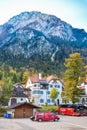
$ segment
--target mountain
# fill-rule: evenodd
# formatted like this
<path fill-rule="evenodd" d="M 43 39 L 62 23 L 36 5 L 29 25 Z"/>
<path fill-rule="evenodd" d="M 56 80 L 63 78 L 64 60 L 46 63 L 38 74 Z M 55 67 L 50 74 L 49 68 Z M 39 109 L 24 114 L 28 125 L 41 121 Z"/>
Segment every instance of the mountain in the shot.
<path fill-rule="evenodd" d="M 33 11 L 31 12 L 24 12 L 18 15 L 13 17 L 6 23 L 0 26 L 0 64 L 5 63 L 14 67 L 19 67 L 24 66 L 33 67 L 39 70 L 49 71 L 49 73 L 57 72 L 56 70 L 57 68 L 58 72 L 64 68 L 63 66 L 64 60 L 65 58 L 69 56 L 70 53 L 76 52 L 80 52 L 82 56 L 87 56 L 87 32 L 83 29 L 74 28 L 69 24 L 63 21 L 55 16 L 46 14 L 39 12 Z"/>

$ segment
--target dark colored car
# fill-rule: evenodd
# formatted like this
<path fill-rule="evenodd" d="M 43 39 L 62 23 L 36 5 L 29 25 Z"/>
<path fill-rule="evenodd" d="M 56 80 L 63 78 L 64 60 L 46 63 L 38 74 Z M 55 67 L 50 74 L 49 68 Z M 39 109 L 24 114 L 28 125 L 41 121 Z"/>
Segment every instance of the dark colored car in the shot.
<path fill-rule="evenodd" d="M 45 121 L 58 121 L 60 119 L 58 115 L 52 112 L 36 112 L 35 116 L 31 116 L 30 119 L 34 121 L 40 121 L 38 122 Z"/>
<path fill-rule="evenodd" d="M 87 116 L 87 107 L 85 109 L 81 110 L 80 114 L 81 112 L 81 116 Z"/>

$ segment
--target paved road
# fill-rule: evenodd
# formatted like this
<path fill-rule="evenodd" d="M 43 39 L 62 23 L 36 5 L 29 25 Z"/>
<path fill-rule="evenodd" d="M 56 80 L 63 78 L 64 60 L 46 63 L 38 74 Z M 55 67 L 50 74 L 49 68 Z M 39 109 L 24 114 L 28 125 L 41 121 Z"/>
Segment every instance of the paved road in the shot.
<path fill-rule="evenodd" d="M 80 117 L 64 116 L 60 116 L 60 121 L 58 122 L 34 122 L 29 119 L 10 119 L 0 118 L 0 130 L 87 130 L 87 117 L 83 116 L 85 117 Z"/>

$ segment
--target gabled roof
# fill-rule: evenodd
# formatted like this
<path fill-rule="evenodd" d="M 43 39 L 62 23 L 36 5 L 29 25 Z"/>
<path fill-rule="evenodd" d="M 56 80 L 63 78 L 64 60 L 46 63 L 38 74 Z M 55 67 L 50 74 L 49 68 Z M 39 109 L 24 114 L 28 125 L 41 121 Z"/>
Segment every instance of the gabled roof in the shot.
<path fill-rule="evenodd" d="M 14 83 L 16 84 L 13 84 L 13 89 L 15 89 L 19 88 L 19 87 L 24 89 L 26 87 L 25 84 L 18 83 Z"/>
<path fill-rule="evenodd" d="M 30 79 L 32 83 L 39 83 L 39 75 L 37 74 L 29 78 Z"/>
<path fill-rule="evenodd" d="M 40 83 L 42 85 L 48 85 L 51 80 L 59 80 L 64 86 L 64 82 L 62 80 L 58 79 L 59 78 L 53 75 L 43 78 L 40 79 L 39 76 L 39 74 L 35 74 L 34 76 L 28 78 L 28 80 L 29 80 L 33 83 Z"/>
<path fill-rule="evenodd" d="M 26 104 L 32 107 L 33 108 L 41 108 L 37 106 L 26 102 L 23 103 L 17 103 L 12 105 L 7 108 L 9 109 L 13 109 Z"/>
<path fill-rule="evenodd" d="M 17 87 L 15 88 L 19 87 L 23 87 L 21 83 L 17 83 L 13 84 L 13 87 Z"/>
<path fill-rule="evenodd" d="M 22 84 L 21 83 L 17 83 L 13 85 L 13 88 L 12 97 L 28 97 L 24 92 L 24 88 Z"/>
<path fill-rule="evenodd" d="M 47 80 L 48 84 L 51 80 L 55 80 L 59 79 L 55 76 L 52 75 L 47 77 Z"/>

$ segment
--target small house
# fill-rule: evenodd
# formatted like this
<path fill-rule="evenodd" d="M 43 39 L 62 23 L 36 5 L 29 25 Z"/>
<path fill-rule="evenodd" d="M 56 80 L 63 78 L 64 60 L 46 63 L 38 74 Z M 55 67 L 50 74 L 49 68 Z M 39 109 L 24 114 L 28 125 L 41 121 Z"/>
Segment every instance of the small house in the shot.
<path fill-rule="evenodd" d="M 14 84 L 13 87 L 13 91 L 8 103 L 8 106 L 12 105 L 16 103 L 18 103 L 29 102 L 29 98 L 28 100 L 29 97 L 30 96 L 25 93 L 25 89 L 22 84 L 18 83 L 16 84 Z"/>
<path fill-rule="evenodd" d="M 38 107 L 39 109 L 39 107 L 26 102 L 24 103 L 20 103 L 12 105 L 8 107 L 9 112 L 11 113 L 13 118 L 27 118 L 35 114 L 33 113 L 35 112 Z"/>

